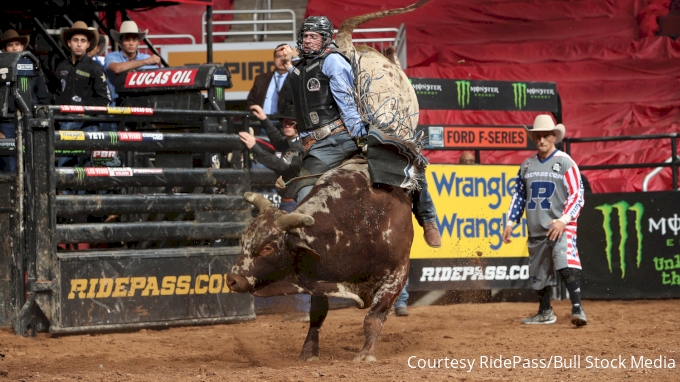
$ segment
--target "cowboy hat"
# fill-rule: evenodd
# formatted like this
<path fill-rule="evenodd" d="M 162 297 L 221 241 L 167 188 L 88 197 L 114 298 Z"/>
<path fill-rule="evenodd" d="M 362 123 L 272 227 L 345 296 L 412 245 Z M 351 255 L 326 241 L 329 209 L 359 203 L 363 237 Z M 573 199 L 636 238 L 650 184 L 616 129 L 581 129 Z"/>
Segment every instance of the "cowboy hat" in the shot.
<path fill-rule="evenodd" d="M 140 31 L 136 23 L 132 20 L 128 20 L 123 22 L 122 23 L 119 31 L 111 30 L 111 34 L 112 38 L 116 43 L 121 44 L 121 36 L 127 34 L 137 34 L 140 41 L 141 40 L 145 39 L 148 32 L 148 29 L 144 31 Z"/>
<path fill-rule="evenodd" d="M 10 29 L 5 31 L 2 36 L 0 40 L 0 49 L 5 49 L 7 44 L 14 41 L 19 41 L 25 48 L 28 44 L 31 36 L 25 35 L 19 35 L 14 29 Z"/>
<path fill-rule="evenodd" d="M 273 118 L 276 119 L 289 119 L 296 120 L 296 116 L 294 107 L 291 103 L 284 108 L 283 112 L 274 115 Z"/>
<path fill-rule="evenodd" d="M 85 22 L 81 21 L 76 21 L 71 27 L 70 29 L 66 29 L 62 30 L 61 35 L 61 39 L 63 44 L 68 48 L 68 41 L 76 34 L 81 34 L 87 36 L 90 43 L 87 52 L 89 52 L 97 47 L 97 39 L 98 35 L 97 31 L 93 28 L 90 29 Z"/>
<path fill-rule="evenodd" d="M 556 136 L 556 143 L 561 142 L 565 135 L 566 131 L 564 125 L 560 124 L 555 125 L 551 116 L 546 114 L 543 114 L 536 116 L 533 126 L 529 127 L 525 126 L 525 128 L 531 137 L 533 132 L 544 131 L 554 131 Z"/>
<path fill-rule="evenodd" d="M 97 29 L 93 27 L 89 27 L 86 29 L 93 31 L 95 35 L 94 39 L 91 40 L 90 43 L 91 46 L 94 46 L 94 49 L 88 49 L 88 52 L 93 50 L 98 49 L 100 39 L 102 39 L 102 37 L 99 33 Z M 106 37 L 106 35 L 103 36 Z M 96 54 L 99 55 L 99 54 L 100 53 Z"/>

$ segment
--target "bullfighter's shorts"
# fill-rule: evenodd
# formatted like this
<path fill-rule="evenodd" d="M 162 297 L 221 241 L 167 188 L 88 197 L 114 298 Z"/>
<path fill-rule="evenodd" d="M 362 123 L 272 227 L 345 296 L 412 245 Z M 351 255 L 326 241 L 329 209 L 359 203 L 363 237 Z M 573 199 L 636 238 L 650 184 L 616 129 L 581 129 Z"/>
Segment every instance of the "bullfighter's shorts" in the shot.
<path fill-rule="evenodd" d="M 577 236 L 575 232 L 565 230 L 561 238 L 552 246 L 550 242 L 546 236 L 532 237 L 528 238 L 530 284 L 533 290 L 540 290 L 548 286 L 552 286 L 557 285 L 556 271 L 567 267 L 572 268 L 581 269 L 581 265 L 576 244 L 576 240 Z"/>

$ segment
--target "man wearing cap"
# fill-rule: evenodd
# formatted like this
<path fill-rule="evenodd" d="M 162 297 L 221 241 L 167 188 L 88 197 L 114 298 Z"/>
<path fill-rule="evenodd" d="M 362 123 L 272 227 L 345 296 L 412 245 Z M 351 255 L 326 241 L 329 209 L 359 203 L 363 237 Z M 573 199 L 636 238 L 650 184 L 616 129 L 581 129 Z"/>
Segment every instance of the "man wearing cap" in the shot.
<path fill-rule="evenodd" d="M 68 48 L 71 54 L 69 58 L 58 65 L 55 73 L 60 82 L 55 98 L 56 105 L 104 106 L 108 106 L 111 101 L 106 75 L 103 68 L 86 54 L 97 47 L 98 35 L 94 29 L 88 29 L 87 24 L 81 21 L 77 21 L 68 29 L 63 30 L 61 34 L 61 40 Z M 90 123 L 86 125 L 82 122 L 61 122 L 60 130 L 71 130 L 98 131 L 98 123 Z M 78 158 L 60 157 L 58 163 L 59 168 L 65 166 L 67 162 L 72 162 Z"/>
<path fill-rule="evenodd" d="M 112 39 L 121 47 L 120 51 L 111 52 L 106 55 L 104 67 L 105 66 L 109 80 L 109 86 L 115 103 L 117 96 L 114 87 L 118 75 L 131 70 L 142 69 L 156 69 L 162 60 L 156 55 L 151 56 L 147 54 L 139 52 L 138 49 L 140 40 L 144 40 L 149 30 L 140 31 L 137 25 L 134 21 L 129 20 L 122 23 L 119 31 L 111 30 Z"/>
<path fill-rule="evenodd" d="M 551 116 L 543 114 L 536 117 L 532 128 L 527 128 L 528 134 L 537 147 L 537 154 L 530 157 L 523 162 L 516 178 L 515 189 L 503 235 L 503 243 L 511 243 L 511 236 L 515 237 L 513 225 L 520 223 L 522 214 L 526 209 L 526 219 L 529 235 L 528 243 L 529 255 L 529 273 L 532 289 L 537 292 L 539 303 L 539 310 L 537 315 L 522 320 L 522 324 L 553 324 L 557 320 L 550 303 L 550 286 L 558 285 L 554 273 L 557 271 L 567 287 L 572 304 L 571 323 L 578 327 L 587 324 L 586 316 L 581 304 L 580 282 L 581 264 L 576 244 L 577 234 L 577 219 L 584 204 L 584 191 L 578 166 L 568 154 L 556 149 L 555 144 L 563 139 L 566 128 L 561 124 L 555 125 Z"/>
<path fill-rule="evenodd" d="M 3 33 L 0 43 L 0 49 L 4 53 L 14 53 L 23 52 L 29 43 L 30 37 L 26 35 L 20 35 L 13 29 L 9 29 Z M 50 103 L 52 97 L 48 90 L 44 76 L 41 73 L 34 77 L 29 77 L 29 86 L 32 90 L 32 105 L 46 105 Z M 2 120 L 0 123 L 0 138 L 16 138 L 16 126 L 13 120 Z M 16 172 L 16 156 L 8 156 L 6 157 L 0 157 L 0 166 L 4 172 Z M 8 113 L 15 113 L 17 109 L 13 96 L 9 93 L 8 108 Z"/>

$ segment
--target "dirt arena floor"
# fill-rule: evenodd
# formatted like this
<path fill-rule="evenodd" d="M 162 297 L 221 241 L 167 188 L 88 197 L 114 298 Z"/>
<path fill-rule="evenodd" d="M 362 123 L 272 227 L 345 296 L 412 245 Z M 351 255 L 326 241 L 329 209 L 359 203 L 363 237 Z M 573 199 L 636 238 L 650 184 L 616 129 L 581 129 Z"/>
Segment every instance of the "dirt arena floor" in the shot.
<path fill-rule="evenodd" d="M 355 363 L 351 361 L 363 343 L 362 322 L 365 311 L 352 308 L 331 311 L 321 332 L 321 360 L 304 364 L 297 360 L 307 329 L 307 323 L 284 322 L 285 314 L 261 315 L 254 321 L 238 324 L 136 331 L 128 333 L 50 337 L 47 333 L 25 338 L 5 332 L 0 333 L 0 379 L 27 381 L 394 381 L 431 381 L 450 380 L 473 381 L 612 381 L 631 380 L 680 381 L 680 330 L 678 326 L 679 304 L 678 300 L 621 302 L 585 301 L 584 306 L 591 324 L 579 329 L 572 328 L 569 318 L 570 305 L 565 301 L 553 302 L 559 321 L 553 325 L 528 326 L 519 324 L 519 320 L 537 308 L 533 303 L 474 303 L 410 308 L 410 317 L 389 316 L 377 347 L 378 362 L 372 363 Z M 451 359 L 473 360 L 472 368 L 451 368 Z M 438 359 L 440 368 L 427 368 L 427 359 L 431 364 Z M 625 368 L 617 368 L 620 360 Z"/>

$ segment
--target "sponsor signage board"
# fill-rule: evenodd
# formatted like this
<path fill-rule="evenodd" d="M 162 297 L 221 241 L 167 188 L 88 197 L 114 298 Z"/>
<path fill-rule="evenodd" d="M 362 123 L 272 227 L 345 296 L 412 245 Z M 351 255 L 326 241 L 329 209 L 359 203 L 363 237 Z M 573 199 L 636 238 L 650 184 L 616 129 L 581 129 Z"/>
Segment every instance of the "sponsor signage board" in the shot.
<path fill-rule="evenodd" d="M 559 100 L 556 83 L 542 82 L 494 81 L 424 78 L 411 78 L 410 80 L 414 88 L 421 109 L 460 110 L 486 110 L 559 112 Z"/>
<path fill-rule="evenodd" d="M 536 150 L 535 144 L 529 137 L 527 132 L 524 126 L 509 126 L 455 125 L 419 125 L 418 129 L 423 132 L 428 138 L 424 147 L 427 149 L 442 150 L 453 149 L 451 150 L 472 149 L 517 150 Z"/>
<path fill-rule="evenodd" d="M 584 207 L 579 218 L 579 230 L 578 245 L 583 268 L 582 279 L 582 293 L 585 298 L 621 299 L 626 298 L 661 298 L 680 297 L 680 215 L 680 195 L 676 192 L 647 192 L 643 193 L 619 193 L 587 195 Z"/>
<path fill-rule="evenodd" d="M 223 64 L 230 71 L 233 88 L 224 89 L 224 100 L 246 100 L 248 93 L 253 85 L 254 79 L 258 74 L 270 72 L 275 70 L 273 55 L 274 50 L 281 42 L 255 42 L 251 43 L 219 43 L 213 44 L 213 62 Z M 161 54 L 171 67 L 206 63 L 206 44 L 177 44 L 163 47 Z M 295 46 L 295 42 L 290 42 L 290 46 Z M 220 81 L 220 77 L 216 77 L 214 81 Z"/>
<path fill-rule="evenodd" d="M 159 255 L 150 257 L 124 256 L 114 259 L 103 256 L 85 260 L 76 256 L 60 255 L 61 327 L 95 326 L 139 322 L 164 322 L 178 320 L 219 318 L 233 316 L 247 316 L 252 314 L 252 297 L 247 294 L 231 293 L 226 283 L 226 277 L 237 257 L 233 255 L 199 256 L 165 256 Z"/>
<path fill-rule="evenodd" d="M 426 172 L 429 190 L 437 210 L 436 223 L 442 236 L 442 247 L 437 249 L 428 247 L 423 238 L 423 231 L 414 218 L 414 240 L 411 251 L 411 267 L 409 283 L 409 290 L 516 288 L 529 288 L 527 236 L 526 219 L 512 231 L 513 241 L 509 244 L 502 244 L 502 234 L 514 188 L 518 166 L 446 165 L 429 165 Z"/>

